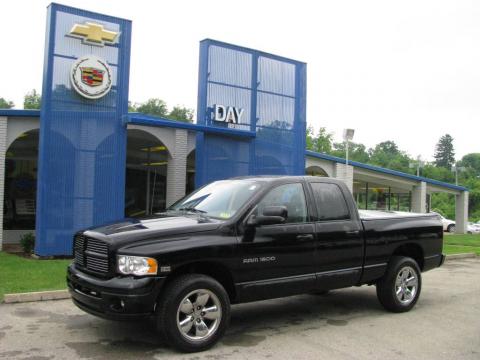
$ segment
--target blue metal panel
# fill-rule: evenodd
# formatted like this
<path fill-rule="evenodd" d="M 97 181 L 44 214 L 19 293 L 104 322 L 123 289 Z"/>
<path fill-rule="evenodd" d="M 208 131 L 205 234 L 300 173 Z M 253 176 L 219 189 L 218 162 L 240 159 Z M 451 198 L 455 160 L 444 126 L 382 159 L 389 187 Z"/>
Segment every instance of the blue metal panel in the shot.
<path fill-rule="evenodd" d="M 13 117 L 39 117 L 40 115 L 40 111 L 38 110 L 27 110 L 7 109 L 0 109 L 0 116 Z"/>
<path fill-rule="evenodd" d="M 225 129 L 227 133 L 237 131 L 254 132 L 256 137 L 247 142 L 242 139 L 225 139 L 207 132 L 197 135 L 196 178 L 196 185 L 199 186 L 211 181 L 241 175 L 278 174 L 303 175 L 305 162 L 304 156 L 306 123 L 305 109 L 306 79 L 306 64 L 259 51 L 207 39 L 200 44 L 199 91 L 197 121 L 202 126 Z M 238 124 L 213 121 L 213 107 L 218 104 L 244 109 L 244 114 Z"/>
<path fill-rule="evenodd" d="M 122 218 L 124 213 L 126 131 L 122 118 L 128 109 L 128 89 L 131 25 L 130 21 L 55 4 L 51 4 L 48 10 L 40 132 L 36 229 L 37 238 L 35 252 L 40 255 L 68 255 L 72 253 L 72 238 L 74 233 L 80 229 Z M 112 88 L 106 96 L 97 100 L 86 99 L 77 94 L 70 84 L 70 68 L 76 59 L 89 54 L 104 58 L 112 69 Z M 88 21 L 101 24 L 107 29 L 120 32 L 119 43 L 102 47 L 83 44 L 81 40 L 65 36 L 75 23 L 82 24 Z"/>

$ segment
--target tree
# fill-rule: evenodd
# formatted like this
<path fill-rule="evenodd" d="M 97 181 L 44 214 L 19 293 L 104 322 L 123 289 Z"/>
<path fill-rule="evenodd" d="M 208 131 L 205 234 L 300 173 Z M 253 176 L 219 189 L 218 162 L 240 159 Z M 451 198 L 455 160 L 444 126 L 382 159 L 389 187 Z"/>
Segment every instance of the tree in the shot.
<path fill-rule="evenodd" d="M 395 170 L 405 172 L 409 172 L 409 165 L 412 160 L 407 154 L 399 149 L 395 142 L 388 140 L 390 141 L 385 141 L 378 144 L 372 149 L 369 149 L 370 161 L 371 164 Z"/>
<path fill-rule="evenodd" d="M 37 93 L 35 89 L 31 90 L 33 91 L 27 93 L 24 97 L 24 109 L 40 109 L 41 107 L 41 94 Z"/>
<path fill-rule="evenodd" d="M 165 117 L 168 115 L 168 111 L 166 103 L 162 100 L 157 98 L 151 98 L 146 102 L 135 107 L 137 112 L 150 115 L 161 117 Z"/>
<path fill-rule="evenodd" d="M 193 109 L 191 109 L 184 107 L 179 106 L 175 106 L 170 112 L 167 117 L 170 119 L 185 122 L 192 122 L 193 120 L 193 116 L 194 112 Z"/>
<path fill-rule="evenodd" d="M 310 150 L 321 153 L 331 153 L 332 149 L 332 140 L 333 134 L 327 132 L 325 127 L 321 127 L 315 136 L 313 127 L 309 126 L 307 129 L 307 134 L 306 141 L 307 149 Z"/>
<path fill-rule="evenodd" d="M 443 167 L 449 169 L 454 165 L 455 161 L 455 154 L 453 144 L 453 139 L 448 133 L 440 138 L 439 142 L 436 144 L 434 157 L 436 166 Z"/>
<path fill-rule="evenodd" d="M 12 101 L 8 101 L 3 98 L 0 98 L 0 109 L 10 109 L 14 107 L 15 106 L 13 102 Z"/>
<path fill-rule="evenodd" d="M 128 101 L 128 112 L 135 112 L 137 111 L 136 106 L 136 104 L 135 104 L 130 101 Z"/>
<path fill-rule="evenodd" d="M 371 160 L 364 144 L 352 142 L 349 141 L 349 161 L 355 161 L 365 163 L 367 163 Z M 346 147 L 344 142 L 337 142 L 333 144 L 333 149 L 330 154 L 339 157 L 346 158 Z"/>
<path fill-rule="evenodd" d="M 459 164 L 459 165 L 471 170 L 478 176 L 480 176 L 480 153 L 469 153 L 471 154 L 464 155 L 461 160 Z"/>

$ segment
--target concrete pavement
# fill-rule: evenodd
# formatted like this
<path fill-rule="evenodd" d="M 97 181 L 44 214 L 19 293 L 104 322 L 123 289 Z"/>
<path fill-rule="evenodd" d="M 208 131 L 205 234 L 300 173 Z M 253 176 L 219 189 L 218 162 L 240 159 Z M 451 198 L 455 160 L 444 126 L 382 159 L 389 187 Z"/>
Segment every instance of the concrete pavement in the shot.
<path fill-rule="evenodd" d="M 480 260 L 476 259 L 451 260 L 442 267 L 424 274 L 422 294 L 415 308 L 410 313 L 394 314 L 385 312 L 377 301 L 374 287 L 353 288 L 335 291 L 325 296 L 300 296 L 241 305 L 233 307 L 231 325 L 223 341 L 209 351 L 195 354 L 178 354 L 164 345 L 157 337 L 151 323 L 116 323 L 96 318 L 80 311 L 68 300 L 47 301 L 38 303 L 6 304 L 0 305 L 0 359 L 46 360 L 51 359 L 199 359 L 406 359 L 480 359 Z"/>

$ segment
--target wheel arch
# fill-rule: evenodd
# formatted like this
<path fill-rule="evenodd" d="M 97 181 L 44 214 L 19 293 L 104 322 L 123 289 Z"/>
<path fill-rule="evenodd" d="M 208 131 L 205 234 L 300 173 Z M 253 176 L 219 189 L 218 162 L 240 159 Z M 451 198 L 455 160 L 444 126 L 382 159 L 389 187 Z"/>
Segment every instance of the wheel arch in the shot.
<path fill-rule="evenodd" d="M 167 277 L 165 285 L 171 282 L 180 275 L 189 274 L 201 274 L 209 276 L 216 280 L 223 286 L 229 297 L 231 303 L 235 302 L 237 294 L 236 293 L 232 274 L 229 268 L 220 262 L 210 261 L 197 261 L 181 265 L 173 270 Z"/>
<path fill-rule="evenodd" d="M 396 248 L 392 254 L 392 258 L 394 256 L 404 256 L 413 258 L 417 263 L 421 271 L 422 270 L 423 272 L 424 264 L 424 252 L 421 246 L 417 244 L 413 243 L 408 243 L 400 246 Z"/>

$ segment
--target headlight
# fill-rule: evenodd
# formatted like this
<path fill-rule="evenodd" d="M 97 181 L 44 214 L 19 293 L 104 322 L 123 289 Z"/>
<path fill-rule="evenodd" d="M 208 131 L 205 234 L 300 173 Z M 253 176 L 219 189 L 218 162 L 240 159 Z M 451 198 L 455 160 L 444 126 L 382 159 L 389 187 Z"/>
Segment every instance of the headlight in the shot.
<path fill-rule="evenodd" d="M 120 273 L 126 275 L 135 275 L 139 276 L 146 275 L 156 275 L 158 267 L 157 262 L 155 259 L 147 257 L 139 257 L 135 256 L 117 255 L 117 268 Z"/>

